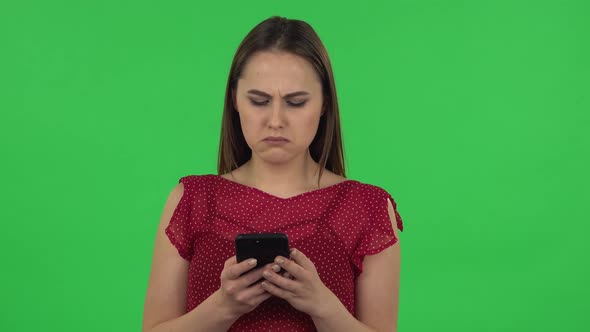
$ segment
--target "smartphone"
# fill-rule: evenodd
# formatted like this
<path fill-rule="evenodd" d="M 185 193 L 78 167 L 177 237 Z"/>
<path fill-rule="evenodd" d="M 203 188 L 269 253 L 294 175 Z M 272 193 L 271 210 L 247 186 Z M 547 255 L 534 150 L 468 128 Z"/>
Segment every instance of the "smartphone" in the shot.
<path fill-rule="evenodd" d="M 257 259 L 257 263 L 256 267 L 262 267 L 267 264 L 273 263 L 276 256 L 282 256 L 286 258 L 290 257 L 288 238 L 286 234 L 280 233 L 264 233 L 260 234 L 238 234 L 235 239 L 236 258 L 238 263 L 247 259 L 253 258 Z"/>

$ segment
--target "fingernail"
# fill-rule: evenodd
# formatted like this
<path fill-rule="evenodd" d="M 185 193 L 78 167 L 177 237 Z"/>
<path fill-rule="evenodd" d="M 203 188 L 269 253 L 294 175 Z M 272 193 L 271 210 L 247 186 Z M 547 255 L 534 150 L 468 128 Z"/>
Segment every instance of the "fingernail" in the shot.
<path fill-rule="evenodd" d="M 292 249 L 290 254 L 292 257 L 296 255 L 295 254 L 297 253 L 297 250 L 296 249 Z"/>
<path fill-rule="evenodd" d="M 248 264 L 251 266 L 252 266 L 256 265 L 257 261 L 256 259 L 253 259 L 249 260 Z"/>
<path fill-rule="evenodd" d="M 276 257 L 275 262 L 279 264 L 283 264 L 284 262 L 285 261 L 281 258 L 277 258 Z"/>
<path fill-rule="evenodd" d="M 268 278 L 272 275 L 267 271 L 265 271 L 264 273 L 263 271 L 263 276 L 266 278 Z"/>
<path fill-rule="evenodd" d="M 278 272 L 279 272 L 281 268 L 277 265 L 273 265 L 272 268 L 273 271 Z"/>

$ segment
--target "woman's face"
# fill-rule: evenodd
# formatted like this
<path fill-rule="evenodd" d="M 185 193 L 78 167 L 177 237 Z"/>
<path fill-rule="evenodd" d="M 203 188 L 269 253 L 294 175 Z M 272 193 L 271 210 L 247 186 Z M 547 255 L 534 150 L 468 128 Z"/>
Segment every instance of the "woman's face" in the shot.
<path fill-rule="evenodd" d="M 239 114 L 242 129 L 246 142 L 256 156 L 268 162 L 275 163 L 286 162 L 307 151 L 316 134 L 322 112 L 322 106 L 323 100 L 321 83 L 312 65 L 299 56 L 285 52 L 259 52 L 252 55 L 244 67 L 234 95 L 234 104 Z M 288 141 L 278 143 L 265 140 L 268 136 L 284 138 Z"/>

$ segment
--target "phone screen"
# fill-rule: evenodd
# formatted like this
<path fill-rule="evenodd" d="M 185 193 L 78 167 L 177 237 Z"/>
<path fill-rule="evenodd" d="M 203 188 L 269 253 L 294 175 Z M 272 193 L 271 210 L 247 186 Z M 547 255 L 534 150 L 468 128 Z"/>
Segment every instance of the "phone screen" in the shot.
<path fill-rule="evenodd" d="M 287 235 L 283 233 L 264 233 L 260 234 L 240 234 L 235 237 L 236 257 L 238 263 L 247 259 L 253 258 L 257 259 L 257 267 L 261 267 L 267 264 L 274 262 L 274 260 L 278 255 L 289 258 L 289 245 Z"/>

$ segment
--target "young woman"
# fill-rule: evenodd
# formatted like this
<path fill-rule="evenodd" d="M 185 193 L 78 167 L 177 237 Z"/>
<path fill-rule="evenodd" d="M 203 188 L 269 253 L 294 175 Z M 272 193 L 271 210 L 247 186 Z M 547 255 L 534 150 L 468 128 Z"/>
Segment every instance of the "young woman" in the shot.
<path fill-rule="evenodd" d="M 151 272 L 144 306 L 143 331 L 192 331 L 395 331 L 397 325 L 400 253 L 397 230 L 402 230 L 402 220 L 391 195 L 382 188 L 346 178 L 335 85 L 330 62 L 324 46 L 311 26 L 303 21 L 272 17 L 257 25 L 240 44 L 232 63 L 227 86 L 220 141 L 218 174 L 190 175 L 181 178 L 166 202 L 156 237 Z M 289 257 L 277 257 L 274 264 L 258 266 L 249 259 L 237 264 L 233 239 L 240 233 L 287 233 L 292 251 Z"/>

